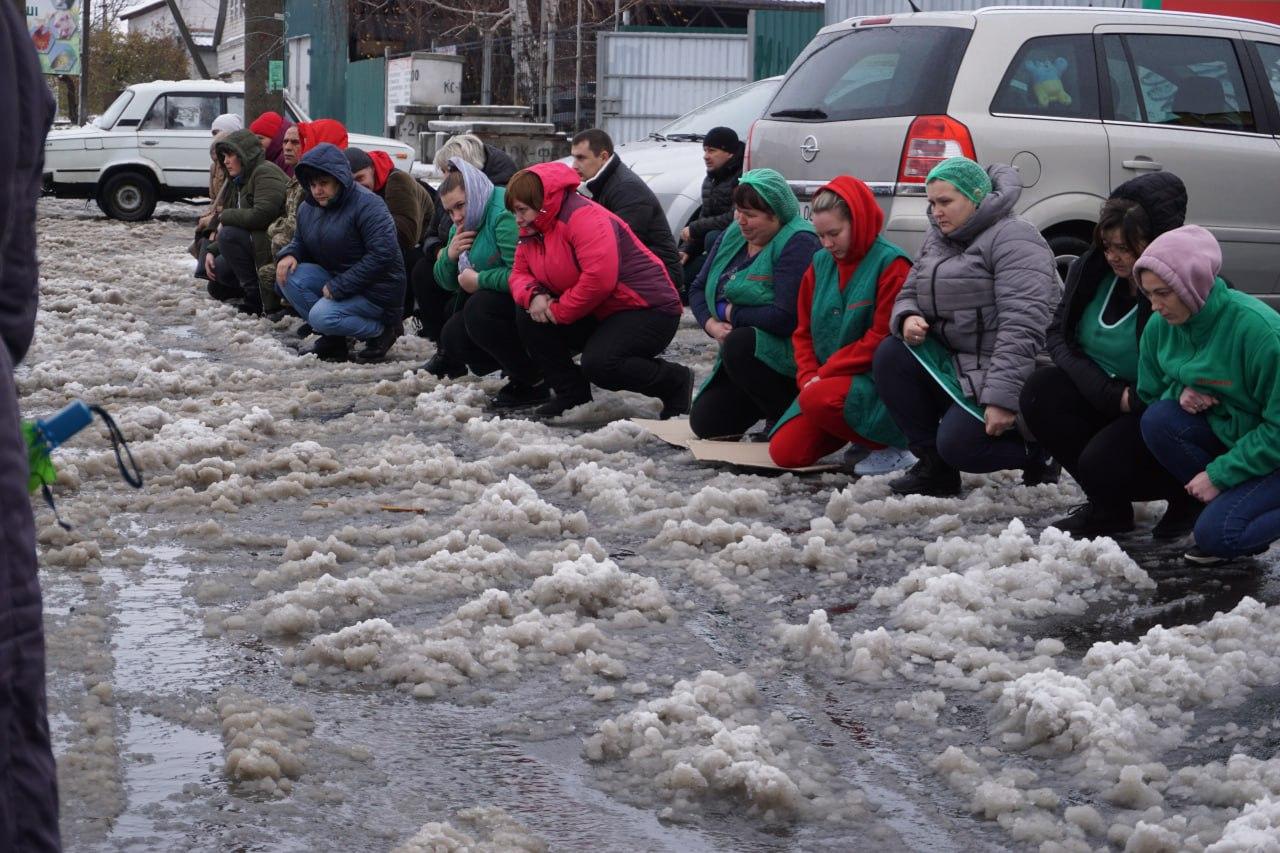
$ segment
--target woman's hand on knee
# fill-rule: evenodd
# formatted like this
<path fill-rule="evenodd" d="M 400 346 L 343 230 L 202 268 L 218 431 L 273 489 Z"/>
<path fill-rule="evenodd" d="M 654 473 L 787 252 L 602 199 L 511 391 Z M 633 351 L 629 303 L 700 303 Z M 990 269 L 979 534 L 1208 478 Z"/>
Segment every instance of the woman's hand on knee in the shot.
<path fill-rule="evenodd" d="M 1185 486 L 1186 492 L 1206 504 L 1218 497 L 1222 492 L 1214 485 L 1207 472 L 1201 471 Z"/>
<path fill-rule="evenodd" d="M 908 317 L 903 321 L 902 328 L 903 339 L 907 343 L 914 346 L 923 343 L 927 336 L 930 326 L 921 315 L 913 315 Z"/>
<path fill-rule="evenodd" d="M 295 256 L 286 256 L 280 259 L 276 266 L 276 279 L 277 283 L 283 285 L 289 276 L 297 269 L 298 262 Z"/>
<path fill-rule="evenodd" d="M 1016 413 L 1002 407 L 987 404 L 984 411 L 984 419 L 986 435 L 997 437 L 1005 433 L 1014 426 L 1016 419 Z"/>

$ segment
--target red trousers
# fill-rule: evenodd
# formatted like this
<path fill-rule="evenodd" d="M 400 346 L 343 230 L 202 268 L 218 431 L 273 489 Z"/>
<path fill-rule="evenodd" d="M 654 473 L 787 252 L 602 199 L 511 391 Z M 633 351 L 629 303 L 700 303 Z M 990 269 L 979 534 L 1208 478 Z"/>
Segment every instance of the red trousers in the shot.
<path fill-rule="evenodd" d="M 774 434 L 769 443 L 770 455 L 774 463 L 782 467 L 797 468 L 811 465 L 821 458 L 852 442 L 874 449 L 879 449 L 885 446 L 861 437 L 850 428 L 844 419 L 844 406 L 852 381 L 852 376 L 837 376 L 812 382 L 804 387 L 799 394 L 800 414 L 785 423 Z"/>

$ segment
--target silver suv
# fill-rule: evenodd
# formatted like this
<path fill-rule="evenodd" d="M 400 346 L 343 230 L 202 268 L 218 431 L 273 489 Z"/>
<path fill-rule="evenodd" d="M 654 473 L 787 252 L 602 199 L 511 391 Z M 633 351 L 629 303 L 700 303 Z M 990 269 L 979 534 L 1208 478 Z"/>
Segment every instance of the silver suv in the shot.
<path fill-rule="evenodd" d="M 781 88 L 749 135 L 749 167 L 771 166 L 786 175 L 803 202 L 829 178 L 848 171 L 869 183 L 885 210 L 887 237 L 915 253 L 927 228 L 924 177 L 939 160 L 962 153 L 987 164 L 1005 161 L 1019 169 L 1024 187 L 1017 212 L 1038 226 L 1059 256 L 1076 255 L 1089 241 L 1100 205 L 1113 187 L 1142 172 L 1168 169 L 1185 180 L 1190 200 L 1188 220 L 1211 228 L 1224 247 L 1224 274 L 1236 285 L 1280 307 L 1280 204 L 1275 197 L 1280 161 L 1280 26 L 1210 15 L 1131 10 L 994 7 L 971 12 L 943 12 L 855 18 L 824 28 L 792 65 Z"/>

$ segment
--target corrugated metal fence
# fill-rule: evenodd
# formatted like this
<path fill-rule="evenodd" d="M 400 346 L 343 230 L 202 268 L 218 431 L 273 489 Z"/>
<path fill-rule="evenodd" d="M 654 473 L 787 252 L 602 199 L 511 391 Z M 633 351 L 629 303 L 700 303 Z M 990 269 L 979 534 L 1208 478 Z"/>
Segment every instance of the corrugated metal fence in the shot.
<path fill-rule="evenodd" d="M 998 3 L 987 0 L 914 0 L 921 11 L 967 11 L 992 6 L 1013 6 L 1017 5 L 1040 6 L 1104 6 L 1119 7 L 1124 5 L 1124 0 L 1057 0 L 1004 0 Z M 826 0 L 825 19 L 828 24 L 835 23 L 851 17 L 888 15 L 909 13 L 911 9 L 907 0 Z M 1129 0 L 1129 6 L 1141 8 L 1140 0 Z"/>
<path fill-rule="evenodd" d="M 385 58 L 375 58 L 349 63 L 346 70 L 345 103 L 345 123 L 349 131 L 381 136 L 387 133 L 385 106 Z"/>
<path fill-rule="evenodd" d="M 645 138 L 651 131 L 718 96 L 751 81 L 749 62 L 749 36 L 740 34 L 689 34 L 602 32 L 597 35 L 597 105 L 596 126 L 606 129 L 617 144 Z"/>
<path fill-rule="evenodd" d="M 820 28 L 825 24 L 823 10 L 752 10 L 749 29 L 752 39 L 752 49 L 753 79 L 757 80 L 785 73 L 794 59 L 808 44 Z"/>

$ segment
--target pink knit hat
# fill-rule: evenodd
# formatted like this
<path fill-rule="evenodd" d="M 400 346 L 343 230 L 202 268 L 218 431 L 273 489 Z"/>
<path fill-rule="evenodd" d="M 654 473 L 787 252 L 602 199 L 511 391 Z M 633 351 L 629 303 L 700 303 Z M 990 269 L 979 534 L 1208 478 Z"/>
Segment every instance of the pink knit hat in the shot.
<path fill-rule="evenodd" d="M 1202 308 L 1221 268 L 1222 256 L 1219 244 L 1209 231 L 1197 225 L 1186 225 L 1162 234 L 1149 244 L 1133 268 L 1133 280 L 1141 284 L 1141 272 L 1149 271 L 1164 279 L 1194 315 Z"/>

